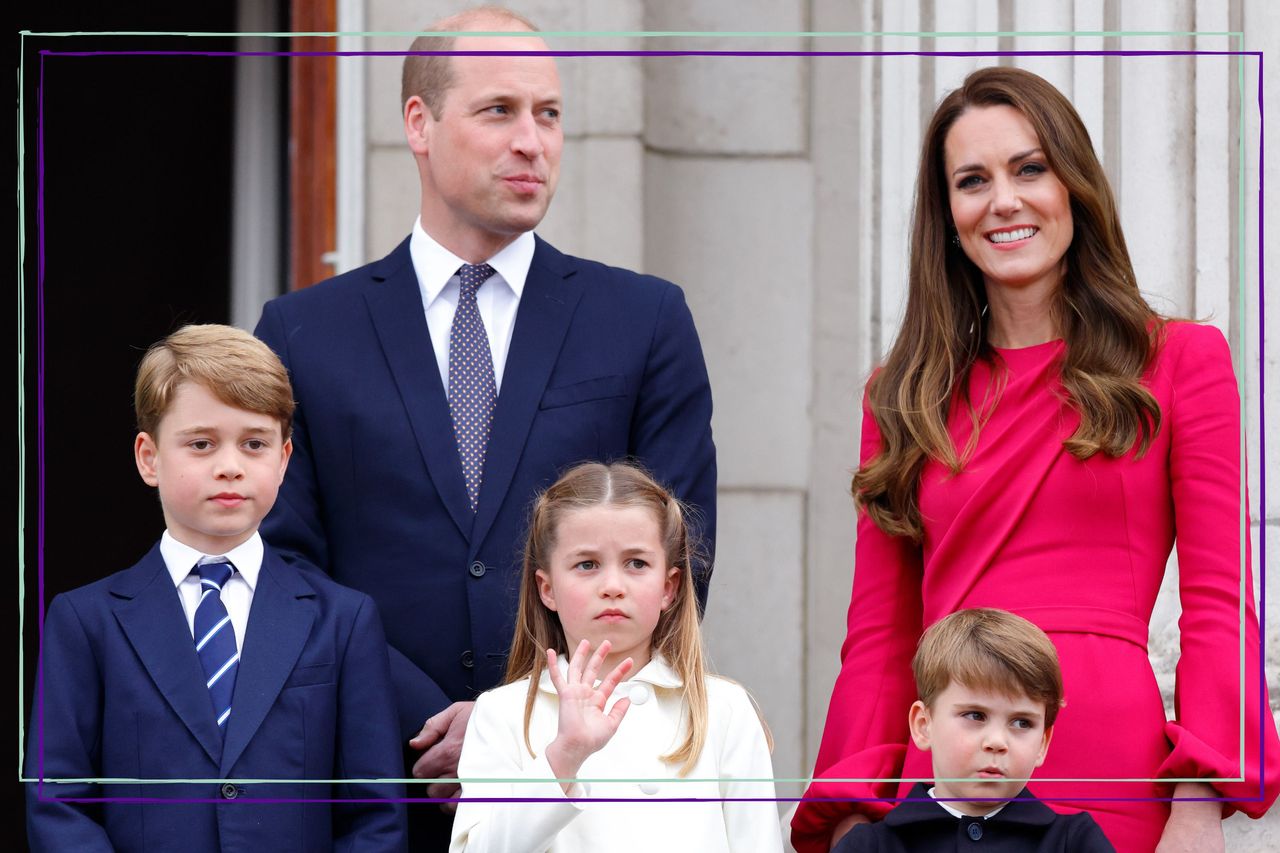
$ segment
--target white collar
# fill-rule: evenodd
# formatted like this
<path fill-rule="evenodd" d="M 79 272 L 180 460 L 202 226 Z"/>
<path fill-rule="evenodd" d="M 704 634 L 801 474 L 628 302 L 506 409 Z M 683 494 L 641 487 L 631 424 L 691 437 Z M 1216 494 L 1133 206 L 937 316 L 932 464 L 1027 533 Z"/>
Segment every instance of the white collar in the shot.
<path fill-rule="evenodd" d="M 683 681 L 661 654 L 653 652 L 650 662 L 621 683 L 642 682 L 650 684 L 656 688 L 677 689 L 683 686 Z M 540 677 L 539 691 L 555 694 L 555 689 L 548 670 L 544 669 Z M 563 676 L 568 672 L 568 656 L 558 655 L 557 664 Z"/>
<path fill-rule="evenodd" d="M 177 540 L 166 530 L 160 539 L 160 551 L 176 589 L 189 575 L 203 556 L 225 556 L 252 591 L 255 587 L 264 555 L 264 544 L 259 534 L 256 530 L 249 539 L 224 554 L 218 555 L 208 555 Z"/>
<path fill-rule="evenodd" d="M 440 295 L 460 267 L 468 262 L 460 258 L 441 245 L 424 230 L 419 217 L 415 222 L 410 239 L 410 252 L 412 262 L 422 295 L 424 308 L 428 308 Z M 525 232 L 485 262 L 490 265 L 518 298 L 522 295 L 536 245 L 532 232 Z"/>
<path fill-rule="evenodd" d="M 968 815 L 954 808 L 950 802 L 937 800 L 935 793 L 936 787 L 931 787 L 927 792 L 929 796 L 935 800 L 936 804 L 953 816 L 960 819 L 967 818 L 975 818 L 979 816 Z M 1008 805 L 1006 801 L 990 812 L 980 817 L 984 820 L 992 818 Z"/>

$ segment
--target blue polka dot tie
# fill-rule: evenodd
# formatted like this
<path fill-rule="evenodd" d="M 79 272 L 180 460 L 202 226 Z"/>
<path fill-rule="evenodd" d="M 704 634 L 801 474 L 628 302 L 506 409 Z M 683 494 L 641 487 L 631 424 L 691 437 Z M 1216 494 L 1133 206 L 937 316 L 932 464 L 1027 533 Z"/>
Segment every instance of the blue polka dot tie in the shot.
<path fill-rule="evenodd" d="M 214 712 L 220 732 L 225 733 L 227 721 L 229 717 L 239 657 L 234 631 L 227 610 L 220 597 L 222 589 L 236 570 L 229 562 L 221 561 L 198 564 L 195 570 L 201 578 L 201 596 L 194 618 L 194 635 L 197 654 L 206 677 Z"/>
<path fill-rule="evenodd" d="M 490 265 L 464 265 L 459 268 L 460 294 L 450 333 L 449 360 L 449 406 L 471 508 L 475 510 L 481 485 L 488 437 L 497 395 L 492 357 L 487 334 L 478 310 L 476 295 L 479 288 L 495 271 Z"/>

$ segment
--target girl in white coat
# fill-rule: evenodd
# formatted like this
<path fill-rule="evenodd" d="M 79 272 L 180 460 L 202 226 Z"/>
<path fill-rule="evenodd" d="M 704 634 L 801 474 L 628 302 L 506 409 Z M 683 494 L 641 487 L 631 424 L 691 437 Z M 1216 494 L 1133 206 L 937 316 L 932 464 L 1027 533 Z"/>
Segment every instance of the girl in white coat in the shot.
<path fill-rule="evenodd" d="M 588 463 L 571 469 L 536 500 L 525 554 L 518 615 L 505 685 L 479 697 L 469 721 L 459 764 L 463 791 L 454 822 L 451 850 L 511 853 L 554 851 L 782 851 L 767 732 L 744 688 L 705 673 L 685 514 L 679 502 L 634 465 Z"/>

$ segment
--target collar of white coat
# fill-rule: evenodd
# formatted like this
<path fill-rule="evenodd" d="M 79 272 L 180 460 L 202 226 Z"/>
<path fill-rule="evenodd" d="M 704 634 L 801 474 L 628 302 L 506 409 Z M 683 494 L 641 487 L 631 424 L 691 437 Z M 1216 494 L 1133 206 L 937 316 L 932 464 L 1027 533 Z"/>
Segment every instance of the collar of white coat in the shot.
<path fill-rule="evenodd" d="M 683 681 L 661 654 L 654 652 L 648 664 L 620 684 L 639 682 L 647 683 L 657 688 L 666 688 L 670 689 L 682 687 Z M 545 668 L 540 677 L 539 686 L 540 691 L 552 694 L 556 692 L 549 673 Z M 568 656 L 558 655 L 557 664 L 562 675 L 566 675 L 569 663 Z"/>

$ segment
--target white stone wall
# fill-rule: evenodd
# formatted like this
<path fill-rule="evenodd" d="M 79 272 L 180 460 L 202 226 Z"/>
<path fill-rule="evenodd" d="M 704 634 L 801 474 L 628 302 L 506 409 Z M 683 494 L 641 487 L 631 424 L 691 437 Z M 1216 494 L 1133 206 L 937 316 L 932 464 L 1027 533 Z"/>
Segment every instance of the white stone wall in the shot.
<path fill-rule="evenodd" d="M 698 324 L 716 396 L 715 430 L 721 472 L 717 571 L 704 627 L 715 665 L 754 690 L 774 730 L 776 776 L 791 779 L 809 773 L 836 671 L 853 568 L 854 524 L 847 483 L 856 461 L 861 384 L 893 338 L 903 305 L 910 206 L 921 129 L 937 100 L 969 71 L 996 58 L 882 56 L 563 58 L 567 137 L 560 190 L 540 233 L 566 251 L 657 274 L 683 284 Z M 1272 697 L 1280 701 L 1280 504 L 1260 505 L 1259 367 L 1266 367 L 1272 411 L 1279 403 L 1274 377 L 1280 374 L 1280 323 L 1268 318 L 1268 347 L 1260 349 L 1257 312 L 1280 318 L 1274 285 L 1259 306 L 1257 58 L 1245 59 L 1242 97 L 1237 57 L 1060 57 L 1005 58 L 1047 77 L 1074 99 L 1114 184 L 1141 287 L 1159 311 L 1211 321 L 1229 335 L 1245 393 L 1255 556 L 1261 524 L 1266 525 L 1270 591 L 1266 640 Z M 1017 32 L 1017 36 L 922 38 L 912 36 L 632 38 L 548 38 L 553 47 L 592 49 L 855 50 L 1234 50 L 1240 43 L 1226 37 L 1031 35 L 1037 32 L 1244 30 L 1248 51 L 1277 47 L 1280 13 L 1267 0 L 1181 0 L 1160 4 L 1093 0 L 1047 3 L 1030 0 L 701 0 L 540 0 L 518 6 L 546 31 L 844 32 Z M 398 119 L 399 58 L 372 58 L 367 63 L 366 252 L 378 258 L 404 236 L 416 212 L 417 182 Z M 408 31 L 458 8 L 454 3 L 366 0 L 365 27 L 371 31 Z M 1168 696 L 1177 652 L 1176 566 L 1172 566 L 1152 627 L 1152 658 Z M 1257 849 L 1280 842 L 1280 816 L 1259 823 L 1229 822 L 1229 849 Z M 1280 485 L 1280 430 L 1266 427 L 1270 486 Z M 407 37 L 375 37 L 369 46 L 403 50 Z M 1275 250 L 1264 256 L 1269 280 L 1280 281 Z M 1280 247 L 1274 215 L 1266 220 L 1266 244 Z M 1267 65 L 1267 92 L 1279 91 L 1273 62 Z M 1244 242 L 1237 221 L 1244 171 Z M 1243 162 L 1238 151 L 1240 115 L 1245 119 Z"/>

